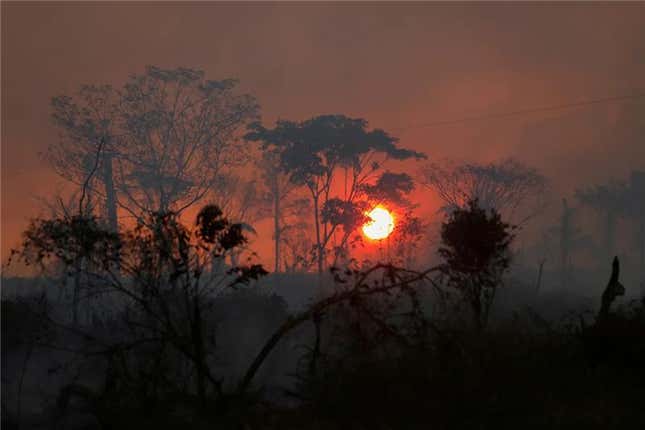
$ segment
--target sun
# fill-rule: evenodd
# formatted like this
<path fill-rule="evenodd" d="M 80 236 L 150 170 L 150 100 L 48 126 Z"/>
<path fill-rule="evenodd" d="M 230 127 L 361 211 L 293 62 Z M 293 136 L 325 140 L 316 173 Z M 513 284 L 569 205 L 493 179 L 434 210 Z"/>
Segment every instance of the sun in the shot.
<path fill-rule="evenodd" d="M 362 226 L 363 233 L 369 238 L 375 240 L 380 240 L 388 237 L 394 229 L 394 220 L 389 211 L 382 207 L 376 207 L 366 214 L 371 220 L 366 223 Z"/>

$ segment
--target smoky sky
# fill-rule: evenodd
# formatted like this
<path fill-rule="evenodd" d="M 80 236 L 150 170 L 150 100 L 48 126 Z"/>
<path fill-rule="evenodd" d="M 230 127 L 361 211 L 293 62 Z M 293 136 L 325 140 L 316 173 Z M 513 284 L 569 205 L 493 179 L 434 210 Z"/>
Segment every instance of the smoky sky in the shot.
<path fill-rule="evenodd" d="M 57 139 L 57 130 L 51 125 L 49 101 L 55 95 L 75 93 L 81 84 L 108 83 L 119 86 L 132 74 L 143 72 L 146 66 L 201 68 L 209 79 L 238 78 L 243 89 L 257 96 L 267 125 L 279 118 L 302 119 L 325 113 L 339 113 L 367 119 L 371 126 L 385 129 L 400 138 L 402 145 L 426 152 L 430 159 L 457 158 L 484 162 L 511 155 L 540 169 L 554 183 L 554 192 L 565 195 L 584 182 L 626 176 L 632 168 L 645 168 L 645 139 L 630 138 L 645 122 L 645 100 L 610 103 L 488 121 L 474 121 L 439 127 L 412 127 L 439 121 L 636 93 L 645 93 L 645 3 L 280 3 L 106 3 L 2 2 L 2 252 L 16 243 L 30 216 L 38 214 L 40 204 L 35 197 L 54 192 L 63 184 L 38 156 Z M 431 203 L 421 209 L 432 213 Z M 418 165 L 408 166 L 413 173 Z"/>

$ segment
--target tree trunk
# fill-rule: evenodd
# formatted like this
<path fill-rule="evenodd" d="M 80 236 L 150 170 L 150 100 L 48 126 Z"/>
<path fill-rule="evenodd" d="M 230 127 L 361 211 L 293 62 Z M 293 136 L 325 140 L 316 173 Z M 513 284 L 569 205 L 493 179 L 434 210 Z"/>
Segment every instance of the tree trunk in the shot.
<path fill-rule="evenodd" d="M 318 273 L 322 273 L 324 264 L 324 253 L 323 246 L 321 242 L 320 230 L 319 213 L 319 207 L 318 195 L 315 195 L 313 201 L 314 199 L 314 217 L 316 233 L 317 254 L 318 266 Z"/>
<path fill-rule="evenodd" d="M 278 185 L 276 179 L 273 185 L 274 185 L 274 230 L 275 248 L 274 252 L 275 258 L 274 272 L 278 273 L 280 269 L 280 238 L 281 234 L 280 217 L 280 197 Z"/>
<path fill-rule="evenodd" d="M 116 198 L 116 192 L 113 179 L 113 173 L 112 156 L 110 153 L 106 152 L 103 159 L 104 166 L 103 173 L 103 180 L 105 188 L 105 194 L 106 196 L 105 201 L 107 214 L 107 218 L 109 229 L 114 232 L 118 231 Z"/>
<path fill-rule="evenodd" d="M 231 266 L 234 267 L 239 267 L 239 262 L 240 252 L 238 251 L 231 251 L 230 256 L 231 262 Z"/>
<path fill-rule="evenodd" d="M 472 294 L 470 298 L 472 313 L 473 311 L 473 320 L 474 326 L 477 331 L 482 331 L 484 325 L 482 315 L 482 294 L 481 287 L 475 286 L 473 282 L 470 287 L 472 291 Z"/>
<path fill-rule="evenodd" d="M 544 257 L 540 262 L 539 266 L 537 279 L 536 283 L 536 287 L 535 289 L 536 293 L 539 293 L 541 285 L 543 270 L 546 260 Z"/>

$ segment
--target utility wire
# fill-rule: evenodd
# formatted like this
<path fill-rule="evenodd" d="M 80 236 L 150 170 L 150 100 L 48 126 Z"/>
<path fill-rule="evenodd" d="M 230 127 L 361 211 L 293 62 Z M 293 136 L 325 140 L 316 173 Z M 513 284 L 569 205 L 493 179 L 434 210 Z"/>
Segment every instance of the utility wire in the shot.
<path fill-rule="evenodd" d="M 600 98 L 577 102 L 527 109 L 518 110 L 504 113 L 487 114 L 478 116 L 466 117 L 450 120 L 444 120 L 422 124 L 413 125 L 402 127 L 395 127 L 391 129 L 401 131 L 419 128 L 428 128 L 454 124 L 472 121 L 477 121 L 489 119 L 497 119 L 533 113 L 553 111 L 576 107 L 583 106 L 641 98 L 645 98 L 645 93 L 637 93 L 637 94 Z"/>

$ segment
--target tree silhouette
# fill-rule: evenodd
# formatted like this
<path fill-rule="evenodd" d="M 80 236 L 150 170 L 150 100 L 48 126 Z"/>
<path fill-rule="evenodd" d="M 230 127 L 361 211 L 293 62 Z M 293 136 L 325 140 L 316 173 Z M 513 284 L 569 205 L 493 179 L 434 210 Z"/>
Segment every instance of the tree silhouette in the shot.
<path fill-rule="evenodd" d="M 293 223 L 283 226 L 281 234 L 281 250 L 282 266 L 287 273 L 304 272 L 310 271 L 315 263 L 313 252 L 315 246 L 313 243 L 310 232 L 310 223 L 304 221 L 300 219 L 296 218 Z M 310 210 L 309 201 L 305 200 L 306 205 L 302 207 Z"/>
<path fill-rule="evenodd" d="M 163 69 L 151 66 L 141 75 L 133 76 L 124 87 L 121 105 L 124 134 L 122 138 L 124 149 L 120 157 L 120 188 L 129 203 L 138 210 L 164 212 L 171 210 L 179 212 L 202 199 L 217 186 L 218 176 L 226 172 L 227 168 L 237 165 L 246 159 L 246 153 L 237 138 L 247 124 L 257 118 L 258 105 L 252 96 L 235 92 L 237 81 L 230 79 L 218 81 L 206 80 L 202 71 L 182 68 L 174 69 Z"/>
<path fill-rule="evenodd" d="M 629 220 L 635 224 L 636 228 L 635 241 L 641 269 L 641 286 L 645 289 L 645 202 L 645 172 L 635 170 L 631 172 L 629 180 L 625 181 L 612 180 L 604 184 L 600 184 L 577 190 L 576 197 L 584 204 L 605 217 L 605 228 L 604 259 L 614 255 L 615 227 L 617 219 L 621 217 Z"/>
<path fill-rule="evenodd" d="M 507 219 L 519 218 L 516 224 L 522 224 L 535 215 L 543 207 L 544 192 L 546 188 L 546 180 L 539 172 L 513 159 L 505 159 L 498 162 L 486 164 L 472 163 L 457 164 L 450 162 L 442 164 L 432 163 L 422 169 L 423 184 L 436 192 L 443 202 L 447 210 L 467 207 L 470 201 L 478 200 L 480 206 L 486 209 L 493 209 L 505 215 Z M 527 206 L 521 211 L 522 206 Z"/>
<path fill-rule="evenodd" d="M 297 198 L 296 193 L 297 185 L 290 180 L 288 175 L 282 167 L 280 150 L 284 147 L 264 142 L 262 146 L 261 156 L 256 160 L 255 164 L 258 169 L 263 191 L 261 202 L 262 209 L 269 213 L 273 220 L 274 258 L 274 271 L 279 273 L 282 260 L 282 247 L 284 239 L 283 235 L 288 227 L 287 219 L 292 219 L 296 212 L 306 209 L 302 207 L 302 200 Z M 252 131 L 245 135 L 245 139 L 252 142 L 259 138 L 257 124 L 255 124 Z"/>
<path fill-rule="evenodd" d="M 117 208 L 122 208 L 135 217 L 143 213 L 174 211 L 179 212 L 197 202 L 215 189 L 219 175 L 246 158 L 246 152 L 239 142 L 239 135 L 246 125 L 257 118 L 258 107 L 254 97 L 236 92 L 237 81 L 231 79 L 218 81 L 206 80 L 202 71 L 183 68 L 165 69 L 149 66 L 143 74 L 135 75 L 119 90 L 108 86 L 82 86 L 78 97 L 59 96 L 52 99 L 53 119 L 61 131 L 60 140 L 48 148 L 47 159 L 60 176 L 86 189 L 89 206 L 97 206 L 94 196 L 99 196 L 104 210 L 103 216 L 112 230 L 117 230 Z M 94 163 L 99 145 L 102 149 L 96 174 L 85 184 L 88 174 Z"/>
<path fill-rule="evenodd" d="M 122 388 L 114 401 L 123 402 L 129 398 L 128 386 L 147 387 L 155 377 L 155 384 L 165 384 L 165 390 L 176 390 L 168 375 L 155 375 L 149 372 L 132 372 L 132 366 L 155 366 L 174 357 L 181 357 L 180 364 L 173 372 L 187 367 L 188 371 L 184 376 L 190 383 L 184 387 L 195 394 L 201 408 L 205 407 L 208 399 L 222 395 L 221 382 L 213 373 L 212 364 L 215 342 L 206 332 L 206 322 L 213 298 L 226 291 L 259 278 L 267 273 L 260 264 L 232 267 L 224 270 L 211 264 L 244 244 L 246 240 L 241 225 L 227 220 L 218 207 L 211 205 L 201 208 L 193 228 L 180 224 L 176 212 L 147 214 L 148 219 L 140 221 L 134 229 L 116 233 L 104 229 L 94 216 L 78 215 L 56 219 L 34 219 L 24 234 L 22 246 L 14 252 L 14 257 L 42 267 L 58 261 L 69 266 L 81 258 L 89 263 L 82 266 L 85 296 L 111 293 L 122 299 L 120 309 L 113 315 L 122 317 L 119 333 L 108 333 L 103 338 L 83 330 L 86 326 L 68 328 L 70 333 L 81 334 L 89 342 L 82 353 L 86 356 L 103 356 L 109 362 L 111 390 Z M 152 372 L 170 372 L 162 367 Z M 67 328 L 64 323 L 56 322 L 57 327 Z M 146 396 L 137 400 L 145 401 Z"/>
<path fill-rule="evenodd" d="M 459 290 L 470 307 L 476 327 L 483 328 L 486 324 L 488 316 L 496 291 L 502 280 L 502 276 L 508 268 L 510 263 L 509 247 L 514 237 L 512 231 L 514 227 L 502 221 L 501 217 L 495 209 L 488 211 L 480 207 L 476 199 L 467 203 L 466 208 L 459 208 L 453 211 L 441 226 L 441 245 L 438 251 L 444 262 L 442 270 L 448 285 Z"/>
<path fill-rule="evenodd" d="M 417 253 L 420 247 L 420 244 L 426 233 L 428 225 L 423 219 L 415 215 L 414 210 L 416 206 L 408 206 L 403 212 L 398 215 L 395 228 L 392 234 L 392 261 L 405 267 L 412 268 L 416 266 Z"/>
<path fill-rule="evenodd" d="M 256 236 L 257 232 L 255 228 L 257 222 L 269 216 L 270 207 L 268 205 L 267 197 L 263 192 L 260 180 L 256 178 L 246 179 L 235 173 L 221 174 L 217 179 L 217 188 L 221 192 L 209 198 L 210 202 L 220 207 L 225 217 L 233 222 L 238 223 L 242 226 L 244 233 L 250 236 Z M 247 245 L 236 248 L 236 251 L 229 254 L 233 266 L 238 265 L 239 259 L 242 253 L 247 250 Z"/>
<path fill-rule="evenodd" d="M 362 185 L 361 189 L 371 202 L 377 203 L 385 203 L 403 207 L 409 206 L 410 202 L 405 197 L 415 189 L 414 182 L 411 176 L 406 173 L 395 173 L 387 171 L 380 175 L 374 184 L 366 184 Z"/>
<path fill-rule="evenodd" d="M 607 183 L 576 190 L 576 196 L 579 201 L 605 217 L 605 232 L 604 251 L 603 260 L 614 255 L 615 241 L 615 233 L 616 223 L 618 218 L 625 215 L 625 196 L 627 189 L 626 183 L 617 181 L 611 181 Z"/>
<path fill-rule="evenodd" d="M 318 271 L 322 273 L 326 259 L 326 249 L 335 231 L 342 224 L 331 224 L 332 219 L 339 220 L 338 211 L 342 206 L 344 214 L 357 212 L 352 207 L 363 187 L 387 159 L 395 159 L 400 160 L 425 158 L 424 154 L 397 147 L 397 139 L 378 129 L 367 131 L 367 120 L 355 119 L 340 115 L 321 115 L 302 122 L 278 121 L 274 129 L 268 129 L 257 123 L 248 138 L 254 141 L 262 141 L 266 147 L 275 147 L 280 155 L 282 169 L 287 172 L 292 182 L 307 189 L 312 202 L 313 209 Z M 332 196 L 332 186 L 337 178 L 337 173 L 342 170 L 344 172 L 342 196 Z M 344 204 L 340 205 L 338 200 L 342 200 Z M 323 215 L 323 211 L 327 214 L 327 219 Z"/>
<path fill-rule="evenodd" d="M 88 206 L 93 206 L 91 199 L 95 194 L 102 198 L 105 211 L 102 215 L 107 220 L 107 224 L 113 231 L 117 231 L 117 193 L 115 185 L 114 158 L 119 152 L 119 93 L 108 85 L 98 86 L 88 85 L 81 87 L 76 99 L 68 96 L 59 96 L 52 99 L 52 118 L 54 123 L 60 130 L 59 140 L 54 144 L 50 144 L 45 156 L 48 162 L 61 177 L 83 188 L 87 195 Z M 97 171 L 92 173 L 98 157 Z M 96 184 L 102 184 L 102 189 Z"/>

